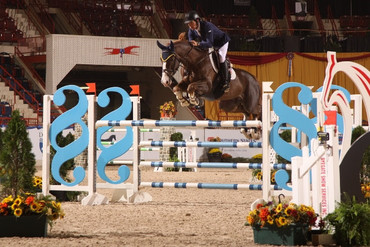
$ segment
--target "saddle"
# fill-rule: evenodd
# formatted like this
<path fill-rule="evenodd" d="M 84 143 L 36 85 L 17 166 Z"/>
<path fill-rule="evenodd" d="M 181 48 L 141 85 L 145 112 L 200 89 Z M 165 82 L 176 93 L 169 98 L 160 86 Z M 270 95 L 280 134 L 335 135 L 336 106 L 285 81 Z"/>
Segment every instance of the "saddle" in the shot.
<path fill-rule="evenodd" d="M 214 96 L 216 99 L 222 96 L 224 92 L 222 88 L 223 84 L 223 83 L 220 82 L 220 76 L 218 72 L 219 72 L 220 66 L 220 56 L 217 51 L 212 48 L 210 48 L 209 56 L 211 61 L 212 67 L 217 74 L 217 76 L 214 82 L 213 91 Z M 225 61 L 227 65 L 230 80 L 230 84 L 236 77 L 236 75 L 231 63 L 228 57 L 227 56 Z"/>

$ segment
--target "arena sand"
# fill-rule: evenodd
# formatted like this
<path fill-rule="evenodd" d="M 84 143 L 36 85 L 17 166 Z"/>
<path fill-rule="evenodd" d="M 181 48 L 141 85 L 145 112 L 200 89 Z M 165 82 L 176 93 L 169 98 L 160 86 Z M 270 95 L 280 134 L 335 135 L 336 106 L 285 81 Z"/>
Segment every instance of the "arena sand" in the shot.
<path fill-rule="evenodd" d="M 253 233 L 251 227 L 244 226 L 251 203 L 256 199 L 262 197 L 262 191 L 234 190 L 186 189 L 163 188 L 143 188 L 139 190 L 147 192 L 154 198 L 151 202 L 139 204 L 111 203 L 107 205 L 91 206 L 83 206 L 78 202 L 63 202 L 62 207 L 65 212 L 65 218 L 56 222 L 46 238 L 0 238 L 0 246 L 20 246 L 24 247 L 55 246 L 77 247 L 90 246 L 186 246 L 260 246 L 253 243 Z M 149 169 L 142 171 L 142 181 L 195 182 L 218 183 L 251 183 L 251 171 L 231 169 L 202 169 L 197 172 L 154 172 Z M 114 180 L 117 168 L 112 167 L 107 168 L 109 176 Z M 99 190 L 98 192 L 111 198 L 113 190 Z"/>

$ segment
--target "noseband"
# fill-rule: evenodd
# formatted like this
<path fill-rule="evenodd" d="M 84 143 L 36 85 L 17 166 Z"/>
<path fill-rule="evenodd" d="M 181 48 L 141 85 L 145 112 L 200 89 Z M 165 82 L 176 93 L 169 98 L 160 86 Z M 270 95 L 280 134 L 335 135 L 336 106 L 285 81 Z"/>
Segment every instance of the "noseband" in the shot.
<path fill-rule="evenodd" d="M 164 59 L 163 56 L 163 54 L 161 54 L 161 60 L 163 63 L 169 61 L 170 58 L 174 58 L 175 60 L 171 66 L 170 68 L 165 68 L 163 71 L 167 76 L 171 78 L 171 80 L 176 81 L 176 78 L 175 80 L 174 75 L 177 71 L 180 66 L 182 66 L 180 61 L 176 54 L 177 53 L 172 52 L 171 54 Z M 179 65 L 177 69 L 175 68 L 176 64 L 176 60 L 179 64 Z"/>

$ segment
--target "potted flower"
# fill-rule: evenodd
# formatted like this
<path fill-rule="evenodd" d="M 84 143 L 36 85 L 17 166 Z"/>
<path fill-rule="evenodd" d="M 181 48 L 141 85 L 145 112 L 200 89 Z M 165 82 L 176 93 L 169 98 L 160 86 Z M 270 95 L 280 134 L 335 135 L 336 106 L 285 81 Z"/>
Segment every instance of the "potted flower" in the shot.
<path fill-rule="evenodd" d="M 28 236 L 26 237 L 46 236 L 48 223 L 50 224 L 55 220 L 64 216 L 59 203 L 58 203 L 49 196 L 42 196 L 36 197 L 34 193 L 29 193 L 40 189 L 41 180 L 34 177 L 36 171 L 35 166 L 35 157 L 31 151 L 32 147 L 32 143 L 29 139 L 24 120 L 20 116 L 19 111 L 13 111 L 11 119 L 5 131 L 0 133 L 0 164 L 1 176 L 0 215 L 0 225 L 3 226 L 0 232 L 0 236 L 4 237 L 9 236 Z"/>
<path fill-rule="evenodd" d="M 220 162 L 222 158 L 222 151 L 218 148 L 210 148 L 208 151 L 207 155 L 209 163 L 210 162 Z M 209 137 L 208 136 L 207 141 L 212 142 L 219 142 L 222 140 L 218 137 Z"/>
<path fill-rule="evenodd" d="M 227 153 L 223 153 L 221 157 L 221 160 L 224 162 L 231 162 L 232 160 L 232 156 L 231 155 Z"/>
<path fill-rule="evenodd" d="M 11 195 L 8 196 L 2 199 L 0 203 L 0 221 L 1 225 L 6 226 L 0 232 L 0 237 L 10 237 L 14 236 L 29 237 L 46 237 L 47 233 L 47 224 L 52 227 L 55 220 L 65 217 L 60 202 L 56 202 L 51 196 L 46 196 L 31 194 L 22 194 L 15 198 Z"/>
<path fill-rule="evenodd" d="M 171 118 L 175 117 L 176 113 L 177 113 L 176 108 L 173 102 L 171 101 L 167 102 L 164 103 L 164 104 L 160 106 L 160 113 L 162 118 L 164 117 Z"/>
<path fill-rule="evenodd" d="M 247 223 L 245 224 L 252 226 L 254 234 L 254 242 L 260 244 L 283 245 L 305 245 L 307 242 L 307 234 L 309 227 L 314 226 L 317 218 L 317 215 L 312 207 L 304 205 L 298 205 L 294 203 L 286 203 L 271 201 L 269 202 L 258 203 L 249 213 L 247 217 Z"/>

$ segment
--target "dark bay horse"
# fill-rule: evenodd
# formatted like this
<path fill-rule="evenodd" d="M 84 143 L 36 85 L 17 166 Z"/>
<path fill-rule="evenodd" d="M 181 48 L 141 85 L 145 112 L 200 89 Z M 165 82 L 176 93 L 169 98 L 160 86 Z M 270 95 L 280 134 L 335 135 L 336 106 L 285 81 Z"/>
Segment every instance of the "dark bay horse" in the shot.
<path fill-rule="evenodd" d="M 158 40 L 157 45 L 162 51 L 161 57 L 163 64 L 161 83 L 165 86 L 171 88 L 182 105 L 187 105 L 187 101 L 185 97 L 186 93 L 190 103 L 196 105 L 204 99 L 210 101 L 219 100 L 219 108 L 226 112 L 243 113 L 246 120 L 252 115 L 254 119 L 260 119 L 262 111 L 262 95 L 261 84 L 257 81 L 255 77 L 246 71 L 239 69 L 234 69 L 236 77 L 231 79 L 229 92 L 223 93 L 218 81 L 218 74 L 213 67 L 211 61 L 208 50 L 203 50 L 193 46 L 187 41 L 178 41 L 172 42 L 167 46 L 162 45 Z M 177 86 L 173 77 L 179 68 L 181 63 L 187 72 L 187 75 L 183 79 Z"/>

